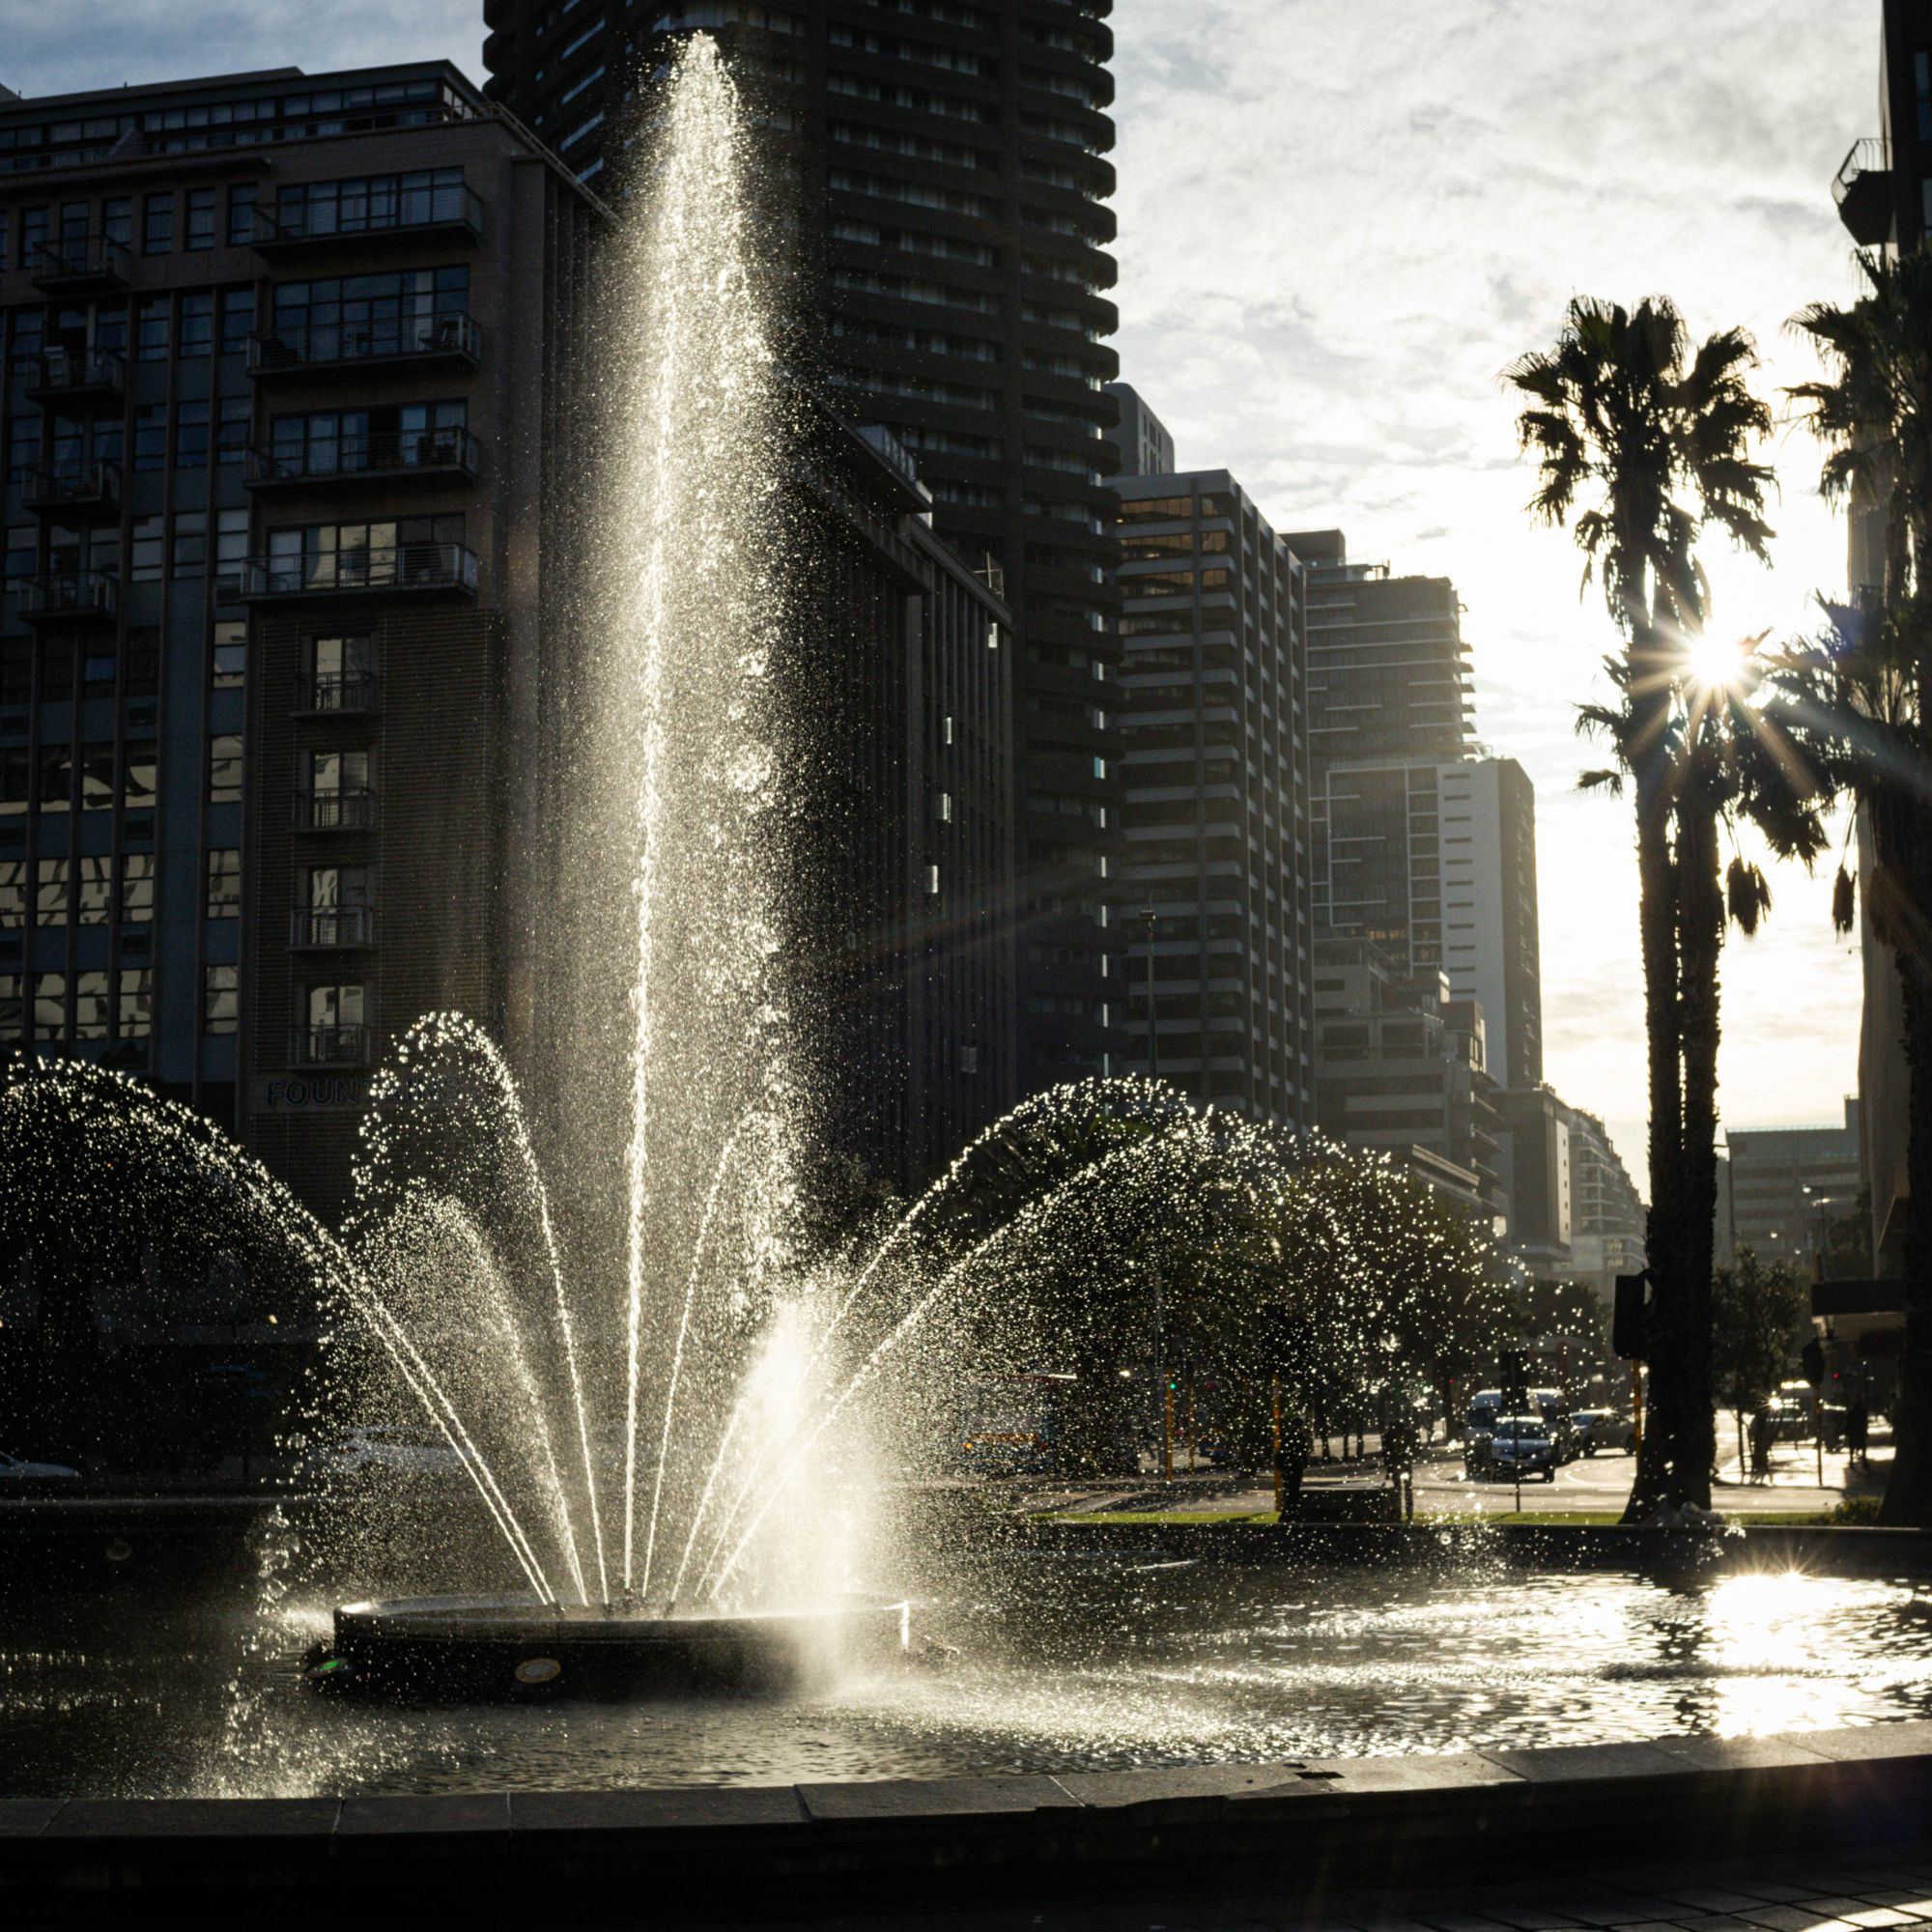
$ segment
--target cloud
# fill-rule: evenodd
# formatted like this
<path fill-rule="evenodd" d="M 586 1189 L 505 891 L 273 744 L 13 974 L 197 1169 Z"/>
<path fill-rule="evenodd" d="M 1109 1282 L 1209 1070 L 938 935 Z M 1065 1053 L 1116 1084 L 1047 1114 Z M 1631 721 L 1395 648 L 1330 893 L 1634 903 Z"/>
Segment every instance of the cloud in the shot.
<path fill-rule="evenodd" d="M 1353 554 L 1456 580 L 1475 657 L 1479 736 L 1526 766 L 1539 788 L 1546 1020 L 1551 1079 L 1570 1099 L 1628 1124 L 1645 1113 L 1630 808 L 1573 792 L 1577 771 L 1600 760 L 1573 735 L 1576 703 L 1605 694 L 1599 660 L 1615 645 L 1595 586 L 1577 597 L 1581 558 L 1564 534 L 1530 527 L 1502 368 L 1553 335 L 1571 295 L 1670 293 L 1698 332 L 1741 322 L 1759 340 L 1767 394 L 1812 372 L 1783 322 L 1807 300 L 1849 295 L 1848 250 L 1828 185 L 1850 141 L 1871 130 L 1878 55 L 1877 6 L 1820 9 L 1810 0 L 1632 0 L 1614 10 L 1435 0 L 1120 0 L 1115 10 L 1122 371 L 1176 432 L 1186 464 L 1232 468 L 1280 529 L 1342 525 Z M 1809 935 L 1811 883 L 1778 872 L 1776 917 L 1751 951 L 1726 952 L 1724 1104 L 1738 1122 L 1788 1113 L 1803 1087 L 1829 1117 L 1854 1073 L 1860 982 L 1855 959 Z M 1816 498 L 1816 449 L 1798 433 L 1776 442 L 1781 536 L 1770 574 L 1711 548 L 1719 624 L 1741 632 L 1803 626 L 1809 592 L 1843 582 L 1843 534 Z"/>

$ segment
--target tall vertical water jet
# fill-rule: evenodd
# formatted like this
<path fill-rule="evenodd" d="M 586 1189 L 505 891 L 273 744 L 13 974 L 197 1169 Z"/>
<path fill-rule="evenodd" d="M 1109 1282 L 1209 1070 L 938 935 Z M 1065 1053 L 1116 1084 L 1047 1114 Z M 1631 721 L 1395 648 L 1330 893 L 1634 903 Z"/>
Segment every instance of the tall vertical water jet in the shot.
<path fill-rule="evenodd" d="M 662 1460 L 649 1484 L 649 1520 L 639 1524 L 639 1456 L 654 1397 L 669 1442 L 672 1361 L 689 1401 L 719 1393 L 687 1383 L 690 1303 L 684 1282 L 720 1150 L 736 1134 L 763 1158 L 737 1164 L 736 1182 L 760 1244 L 783 1245 L 793 1188 L 789 1150 L 793 1107 L 777 899 L 780 717 L 770 674 L 781 607 L 776 487 L 781 428 L 771 339 L 753 271 L 747 163 L 738 102 L 712 41 L 700 35 L 687 48 L 664 96 L 651 168 L 614 240 L 613 284 L 619 379 L 607 497 L 609 523 L 592 619 L 605 642 L 603 703 L 630 788 L 624 818 L 631 843 L 629 1113 L 624 1173 L 624 1460 L 620 1575 L 625 1591 L 645 1594 L 668 1475 Z"/>

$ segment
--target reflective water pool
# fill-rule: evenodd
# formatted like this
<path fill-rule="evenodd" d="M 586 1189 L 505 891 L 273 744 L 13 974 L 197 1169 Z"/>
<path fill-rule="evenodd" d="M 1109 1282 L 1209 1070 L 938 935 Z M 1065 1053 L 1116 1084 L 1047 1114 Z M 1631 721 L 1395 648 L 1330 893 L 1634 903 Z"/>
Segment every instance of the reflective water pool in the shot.
<path fill-rule="evenodd" d="M 327 1626 L 325 1605 L 290 1613 L 264 1647 L 252 1620 L 69 1607 L 55 1642 L 41 1619 L 9 1615 L 0 1631 L 0 1794 L 355 1792 L 772 1782 L 1381 1753 L 1819 1728 L 1932 1715 L 1932 1587 L 1772 1574 L 1677 1584 L 1627 1576 L 1436 1577 L 1349 1570 L 1310 1576 L 1247 1568 L 1030 1566 L 1000 1583 L 919 1605 L 923 1660 L 809 1702 L 721 1700 L 608 1707 L 562 1699 L 509 1707 L 411 1710 L 313 1699 L 297 1679 L 295 1658 Z"/>

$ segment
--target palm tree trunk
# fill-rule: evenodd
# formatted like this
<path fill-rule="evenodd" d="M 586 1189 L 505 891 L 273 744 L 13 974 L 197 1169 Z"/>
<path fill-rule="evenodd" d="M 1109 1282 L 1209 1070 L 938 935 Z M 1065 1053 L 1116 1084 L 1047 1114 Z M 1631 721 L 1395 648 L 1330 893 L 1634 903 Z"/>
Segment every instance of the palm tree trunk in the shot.
<path fill-rule="evenodd" d="M 1716 1154 L 1718 1055 L 1720 1036 L 1719 967 L 1724 914 L 1719 876 L 1720 854 L 1716 814 L 1704 804 L 1688 799 L 1680 804 L 1678 860 L 1681 984 L 1680 1010 L 1684 1064 L 1682 1307 L 1677 1365 L 1682 1398 L 1676 1499 L 1710 1507 L 1710 1472 L 1716 1458 L 1714 1395 L 1712 1385 L 1712 1279 L 1717 1191 Z"/>
<path fill-rule="evenodd" d="M 1641 680 L 1655 676 L 1657 656 L 1648 621 L 1632 630 L 1633 708 L 1636 715 L 1633 758 L 1640 895 L 1639 915 L 1649 1081 L 1649 1176 L 1651 1195 L 1645 1249 L 1652 1285 L 1650 1329 L 1650 1406 L 1625 1521 L 1640 1520 L 1660 1505 L 1684 1500 L 1678 1488 L 1686 1403 L 1679 1369 L 1687 1313 L 1683 1305 L 1685 1210 L 1683 1206 L 1682 1106 L 1676 895 L 1671 851 L 1668 755 L 1663 740 L 1669 693 L 1647 690 Z"/>

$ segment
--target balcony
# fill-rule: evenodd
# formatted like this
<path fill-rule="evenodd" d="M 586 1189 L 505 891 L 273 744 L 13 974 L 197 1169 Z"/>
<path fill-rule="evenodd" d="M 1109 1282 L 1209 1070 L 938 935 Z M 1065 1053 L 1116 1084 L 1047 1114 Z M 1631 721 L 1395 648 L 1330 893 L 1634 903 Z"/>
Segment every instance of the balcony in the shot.
<path fill-rule="evenodd" d="M 123 405 L 126 384 L 125 358 L 115 352 L 95 348 L 73 350 L 58 349 L 43 353 L 27 370 L 26 398 L 38 406 L 51 406 L 70 413 L 90 411 L 118 412 Z"/>
<path fill-rule="evenodd" d="M 423 542 L 387 549 L 317 553 L 299 556 L 255 556 L 246 560 L 242 593 L 246 601 L 321 599 L 370 594 L 476 594 L 479 566 L 474 552 L 454 543 Z"/>
<path fill-rule="evenodd" d="M 361 249 L 392 238 L 409 242 L 432 234 L 480 241 L 484 222 L 481 199 L 464 184 L 451 184 L 405 188 L 371 196 L 345 209 L 343 202 L 291 203 L 287 210 L 257 209 L 251 241 L 256 252 L 271 256 L 346 246 Z"/>
<path fill-rule="evenodd" d="M 341 1026 L 298 1026 L 289 1030 L 288 1056 L 292 1065 L 302 1066 L 363 1065 L 370 1061 L 371 1030 L 361 1024 Z"/>
<path fill-rule="evenodd" d="M 128 287 L 132 266 L 127 246 L 103 235 L 63 237 L 35 243 L 28 253 L 29 273 L 35 287 L 45 294 L 60 296 L 114 292 Z"/>
<path fill-rule="evenodd" d="M 366 948 L 372 944 L 373 909 L 366 905 L 344 905 L 327 907 L 297 906 L 291 912 L 290 947 L 297 950 L 330 951 Z"/>
<path fill-rule="evenodd" d="M 251 448 L 247 451 L 245 480 L 249 488 L 258 490 L 292 487 L 321 488 L 370 482 L 391 483 L 408 480 L 475 480 L 481 456 L 476 439 L 464 428 L 439 427 L 394 433 L 337 437 L 327 441 L 313 441 L 298 449 L 280 451 Z"/>
<path fill-rule="evenodd" d="M 28 623 L 56 623 L 78 626 L 114 625 L 119 613 L 119 581 L 101 571 L 45 573 L 24 579 L 18 588 L 18 614 Z"/>
<path fill-rule="evenodd" d="M 250 375 L 260 381 L 285 376 L 368 370 L 385 365 L 475 367 L 480 360 L 481 330 L 472 317 L 459 311 L 413 318 L 398 318 L 356 324 L 303 325 L 254 333 L 249 337 L 247 364 Z"/>
<path fill-rule="evenodd" d="M 1834 179 L 1833 189 L 1842 223 L 1860 246 L 1882 246 L 1891 239 L 1894 212 L 1894 183 L 1888 141 L 1881 137 L 1868 137 L 1853 144 Z"/>
<path fill-rule="evenodd" d="M 380 684 L 373 674 L 338 672 L 298 679 L 293 710 L 295 716 L 331 716 L 374 714 L 379 708 Z"/>
<path fill-rule="evenodd" d="M 293 800 L 293 827 L 298 832 L 328 832 L 369 829 L 375 822 L 375 793 L 367 788 L 348 788 L 330 791 L 297 791 Z"/>
<path fill-rule="evenodd" d="M 119 465 L 109 460 L 76 458 L 36 467 L 27 473 L 22 492 L 23 508 L 35 513 L 57 515 L 66 520 L 89 521 L 119 516 L 121 500 L 121 473 Z"/>

